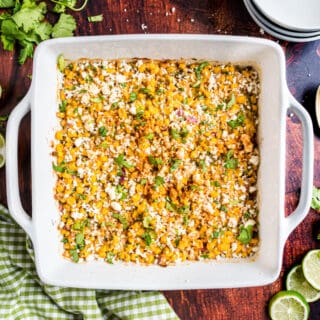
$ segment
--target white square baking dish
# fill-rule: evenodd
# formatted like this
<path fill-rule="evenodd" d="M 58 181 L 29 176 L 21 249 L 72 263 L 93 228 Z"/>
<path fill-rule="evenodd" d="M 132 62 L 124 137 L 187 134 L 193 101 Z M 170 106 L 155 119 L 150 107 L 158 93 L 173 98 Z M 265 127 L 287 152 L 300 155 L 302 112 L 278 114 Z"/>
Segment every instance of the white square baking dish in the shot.
<path fill-rule="evenodd" d="M 245 37 L 198 35 L 120 35 L 67 38 L 46 41 L 38 46 L 34 59 L 32 84 L 28 93 L 12 112 L 8 121 L 7 134 L 6 166 L 8 205 L 13 218 L 24 228 L 31 238 L 34 246 L 37 272 L 45 283 L 62 286 L 109 289 L 138 289 L 155 290 L 217 288 L 256 286 L 271 283 L 278 277 L 281 268 L 284 243 L 292 230 L 299 224 L 309 211 L 312 191 L 313 165 L 313 134 L 311 121 L 308 114 L 303 107 L 296 102 L 287 89 L 285 71 L 285 59 L 281 47 L 272 41 Z M 51 143 L 54 138 L 54 130 L 59 122 L 56 117 L 57 103 L 57 57 L 61 54 L 71 60 L 81 58 L 99 58 L 110 59 L 134 57 L 164 59 L 194 58 L 213 61 L 252 64 L 260 70 L 261 85 L 258 138 L 261 159 L 258 177 L 259 223 L 260 248 L 254 259 L 189 262 L 166 267 L 116 263 L 112 265 L 101 262 L 74 263 L 63 258 L 60 237 L 57 227 L 59 212 L 54 196 L 55 176 L 52 169 Z M 304 140 L 302 189 L 298 207 L 289 217 L 285 217 L 284 207 L 285 175 L 285 153 L 286 115 L 288 111 L 296 113 L 302 123 Z M 32 219 L 24 212 L 19 197 L 17 159 L 17 144 L 18 130 L 21 119 L 31 109 L 32 119 L 31 123 L 32 141 Z"/>

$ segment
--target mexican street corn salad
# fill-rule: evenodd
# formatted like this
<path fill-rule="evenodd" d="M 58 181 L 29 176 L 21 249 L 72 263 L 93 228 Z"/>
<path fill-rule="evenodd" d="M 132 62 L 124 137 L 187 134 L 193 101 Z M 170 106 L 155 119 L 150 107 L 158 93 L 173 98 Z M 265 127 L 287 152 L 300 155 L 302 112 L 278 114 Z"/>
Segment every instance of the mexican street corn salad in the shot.
<path fill-rule="evenodd" d="M 255 67 L 194 60 L 162 60 L 140 59 L 98 60 L 81 59 L 76 61 L 67 61 L 60 55 L 58 61 L 59 79 L 57 116 L 59 120 L 59 127 L 55 133 L 53 156 L 53 169 L 56 175 L 55 194 L 61 214 L 58 227 L 63 244 L 63 256 L 75 262 L 103 260 L 110 264 L 119 261 L 166 266 L 179 262 L 212 259 L 252 257 L 259 248 L 257 190 L 257 175 L 259 164 L 259 151 L 257 143 L 259 84 L 259 74 Z"/>

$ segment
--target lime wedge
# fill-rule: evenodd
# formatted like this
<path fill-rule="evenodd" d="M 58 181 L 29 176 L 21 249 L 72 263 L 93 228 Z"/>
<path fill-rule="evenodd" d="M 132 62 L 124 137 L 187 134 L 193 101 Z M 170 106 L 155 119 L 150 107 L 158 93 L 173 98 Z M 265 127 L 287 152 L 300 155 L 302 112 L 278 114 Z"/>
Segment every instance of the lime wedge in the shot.
<path fill-rule="evenodd" d="M 310 312 L 310 308 L 308 303 L 302 295 L 295 291 L 288 290 L 286 291 L 281 291 L 274 295 L 271 299 L 269 303 L 269 314 L 272 320 L 307 320 Z"/>
<path fill-rule="evenodd" d="M 313 287 L 318 290 L 320 290 L 320 249 L 314 249 L 316 250 L 311 250 L 307 253 L 303 259 L 302 263 L 302 267 L 303 273 L 306 279 L 311 285 Z"/>
<path fill-rule="evenodd" d="M 293 267 L 289 272 L 286 279 L 286 286 L 287 290 L 293 290 L 298 292 L 305 298 L 307 302 L 312 302 L 316 301 L 320 299 L 320 291 L 313 288 L 310 284 L 306 279 L 303 273 L 302 266 L 300 265 L 296 265 L 298 266 Z"/>
<path fill-rule="evenodd" d="M 0 168 L 2 168 L 4 166 L 5 162 L 5 140 L 4 136 L 0 133 Z"/>

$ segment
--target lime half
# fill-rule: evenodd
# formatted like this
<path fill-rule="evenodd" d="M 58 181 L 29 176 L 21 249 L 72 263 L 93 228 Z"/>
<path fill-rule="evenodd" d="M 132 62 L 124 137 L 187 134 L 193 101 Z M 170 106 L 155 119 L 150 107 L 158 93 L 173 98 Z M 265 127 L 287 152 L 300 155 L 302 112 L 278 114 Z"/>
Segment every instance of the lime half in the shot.
<path fill-rule="evenodd" d="M 271 299 L 269 303 L 269 314 L 272 320 L 307 320 L 310 312 L 310 308 L 308 303 L 302 295 L 295 291 L 288 290 L 286 291 L 281 291 L 274 295 Z"/>
<path fill-rule="evenodd" d="M 310 284 L 306 279 L 303 273 L 302 266 L 300 265 L 296 265 L 298 266 L 293 267 L 288 274 L 286 280 L 286 286 L 287 290 L 293 290 L 298 292 L 305 298 L 307 302 L 312 302 L 316 301 L 320 299 L 320 291 L 313 288 Z"/>
<path fill-rule="evenodd" d="M 316 249 L 308 252 L 303 259 L 302 263 L 302 267 L 303 273 L 306 279 L 315 289 L 320 290 L 320 249 Z"/>
<path fill-rule="evenodd" d="M 4 136 L 0 133 L 0 168 L 4 166 L 5 162 L 5 140 Z"/>

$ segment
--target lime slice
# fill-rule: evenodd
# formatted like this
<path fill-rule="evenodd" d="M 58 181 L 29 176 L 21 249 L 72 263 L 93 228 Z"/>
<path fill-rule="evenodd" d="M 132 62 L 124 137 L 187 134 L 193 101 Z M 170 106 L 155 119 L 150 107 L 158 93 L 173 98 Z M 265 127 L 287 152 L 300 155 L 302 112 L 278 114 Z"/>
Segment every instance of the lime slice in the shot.
<path fill-rule="evenodd" d="M 307 302 L 313 302 L 319 299 L 320 299 L 320 291 L 319 291 L 312 287 L 305 277 L 302 270 L 302 266 L 300 265 L 296 265 L 298 266 L 293 267 L 288 274 L 286 280 L 286 286 L 287 290 L 293 290 L 298 292 L 305 298 Z"/>
<path fill-rule="evenodd" d="M 307 253 L 303 259 L 302 264 L 303 273 L 306 279 L 315 289 L 320 290 L 320 249 L 314 249 L 316 250 L 311 250 Z"/>
<path fill-rule="evenodd" d="M 285 291 L 281 291 L 274 295 L 271 299 L 269 303 L 269 314 L 272 320 L 307 320 L 310 312 L 310 308 L 309 305 L 303 296 L 297 292 L 292 290 Z"/>
<path fill-rule="evenodd" d="M 4 136 L 0 133 L 0 168 L 4 166 L 5 162 L 5 140 Z"/>

